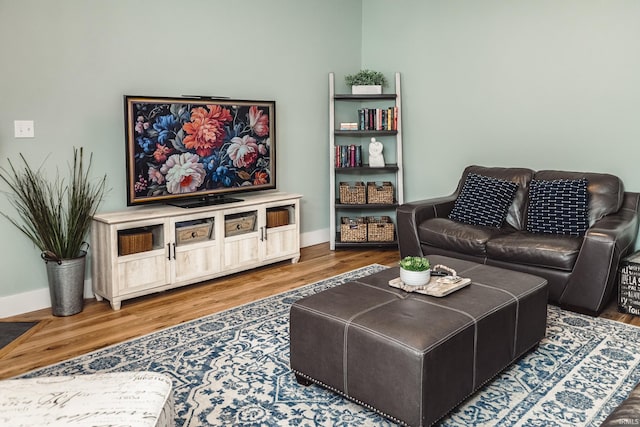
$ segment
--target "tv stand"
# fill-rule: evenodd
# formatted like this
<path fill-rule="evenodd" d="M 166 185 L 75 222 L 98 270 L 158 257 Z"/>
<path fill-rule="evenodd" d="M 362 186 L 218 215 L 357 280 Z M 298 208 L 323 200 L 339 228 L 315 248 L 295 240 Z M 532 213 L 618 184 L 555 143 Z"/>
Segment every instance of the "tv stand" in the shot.
<path fill-rule="evenodd" d="M 243 199 L 220 196 L 210 196 L 208 197 L 179 200 L 173 202 L 167 203 L 170 205 L 182 208 L 192 208 L 203 207 L 222 204 L 234 203 L 243 201 Z"/>
<path fill-rule="evenodd" d="M 91 258 L 93 291 L 97 301 L 107 299 L 115 311 L 121 308 L 121 301 L 219 277 L 286 260 L 297 263 L 300 255 L 300 195 L 280 192 L 271 192 L 263 194 L 252 194 L 233 204 L 217 204 L 186 209 L 165 205 L 132 207 L 118 212 L 101 213 L 94 215 L 91 228 Z"/>

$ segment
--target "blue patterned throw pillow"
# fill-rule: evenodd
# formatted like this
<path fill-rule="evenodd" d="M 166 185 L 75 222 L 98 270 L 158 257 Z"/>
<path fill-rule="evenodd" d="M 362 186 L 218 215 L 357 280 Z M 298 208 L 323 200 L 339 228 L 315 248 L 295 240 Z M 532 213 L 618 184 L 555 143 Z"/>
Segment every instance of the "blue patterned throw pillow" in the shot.
<path fill-rule="evenodd" d="M 467 176 L 460 193 L 455 202 L 454 207 L 449 215 L 450 219 L 468 224 L 495 227 L 501 227 L 507 215 L 509 207 L 514 199 L 518 187 L 518 183 L 513 182 L 471 173 Z"/>
<path fill-rule="evenodd" d="M 529 192 L 529 200 L 527 212 L 527 231 L 535 233 L 560 234 L 575 236 L 583 236 L 588 228 L 588 202 L 587 179 L 570 180 L 560 179 L 551 181 L 535 180 L 531 181 Z"/>

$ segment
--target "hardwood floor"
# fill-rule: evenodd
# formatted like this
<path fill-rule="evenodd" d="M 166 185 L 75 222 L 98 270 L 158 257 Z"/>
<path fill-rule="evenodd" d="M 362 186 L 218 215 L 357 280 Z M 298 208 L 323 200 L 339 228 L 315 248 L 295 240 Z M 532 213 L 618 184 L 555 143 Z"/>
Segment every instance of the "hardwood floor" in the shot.
<path fill-rule="evenodd" d="M 0 379 L 8 378 L 79 355 L 210 314 L 311 283 L 370 264 L 396 265 L 400 255 L 397 250 L 383 250 L 379 249 L 330 251 L 328 243 L 302 248 L 300 262 L 293 264 L 287 261 L 198 284 L 124 301 L 119 311 L 113 311 L 107 301 L 87 300 L 81 313 L 67 317 L 53 317 L 50 308 L 2 319 L 0 321 L 39 321 L 37 325 L 19 338 L 0 350 Z"/>
<path fill-rule="evenodd" d="M 68 317 L 53 317 L 49 308 L 4 319 L 0 321 L 39 321 L 38 325 L 19 338 L 0 350 L 0 379 L 8 378 L 107 346 L 249 302 L 285 291 L 360 267 L 375 263 L 392 266 L 396 265 L 400 254 L 395 250 L 348 250 L 330 251 L 328 244 L 320 244 L 302 249 L 300 263 L 284 262 L 202 283 L 122 302 L 122 309 L 114 312 L 106 301 L 88 300 L 82 313 Z M 640 317 L 618 313 L 616 305 L 613 301 L 601 316 L 609 319 L 640 326 Z"/>

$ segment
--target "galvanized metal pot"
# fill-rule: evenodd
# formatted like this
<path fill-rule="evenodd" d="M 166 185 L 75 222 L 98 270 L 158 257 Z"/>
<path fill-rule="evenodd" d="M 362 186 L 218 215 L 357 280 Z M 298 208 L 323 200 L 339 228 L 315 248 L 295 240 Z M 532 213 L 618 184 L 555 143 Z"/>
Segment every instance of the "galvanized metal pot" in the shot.
<path fill-rule="evenodd" d="M 45 260 L 52 307 L 52 314 L 55 316 L 68 316 L 76 314 L 82 311 L 84 303 L 84 281 L 85 271 L 86 251 L 81 251 L 80 256 L 72 259 L 61 259 L 51 258 L 43 252 L 42 257 Z"/>

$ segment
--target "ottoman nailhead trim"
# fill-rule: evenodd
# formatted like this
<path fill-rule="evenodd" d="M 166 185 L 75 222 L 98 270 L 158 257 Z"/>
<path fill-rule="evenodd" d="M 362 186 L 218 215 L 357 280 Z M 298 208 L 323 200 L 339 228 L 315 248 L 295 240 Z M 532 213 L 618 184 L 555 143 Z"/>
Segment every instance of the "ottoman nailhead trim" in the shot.
<path fill-rule="evenodd" d="M 437 420 L 430 424 L 432 426 L 449 413 L 451 412 L 470 397 L 475 394 L 478 390 L 491 381 L 499 375 L 509 366 L 515 362 L 511 362 L 505 365 L 504 365 L 502 369 L 492 377 L 482 382 L 477 388 L 472 390 L 469 394 L 460 400 L 454 407 L 454 408 Z M 532 349 L 537 346 L 537 344 L 524 351 L 514 359 L 516 360 L 525 354 Z"/>
<path fill-rule="evenodd" d="M 403 426 L 411 427 L 407 423 L 381 411 L 368 404 L 357 399 L 333 387 L 328 385 L 294 369 L 292 371 L 300 376 L 317 384 L 325 388 L 343 396 L 354 402 L 371 410 Z"/>

